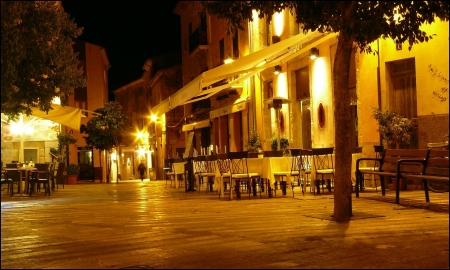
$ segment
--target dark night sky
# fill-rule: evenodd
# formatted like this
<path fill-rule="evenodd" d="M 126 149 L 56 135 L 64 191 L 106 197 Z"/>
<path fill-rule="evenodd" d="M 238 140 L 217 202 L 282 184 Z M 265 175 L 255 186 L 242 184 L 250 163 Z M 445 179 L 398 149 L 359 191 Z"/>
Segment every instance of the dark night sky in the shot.
<path fill-rule="evenodd" d="M 176 5 L 177 1 L 62 1 L 63 8 L 75 21 L 78 27 L 83 27 L 83 34 L 78 39 L 104 47 L 108 56 L 111 66 L 108 72 L 110 92 L 137 79 L 142 76 L 142 67 L 147 58 L 180 50 L 181 46 L 180 17 L 172 12 Z M 110 93 L 110 101 L 114 98 Z"/>

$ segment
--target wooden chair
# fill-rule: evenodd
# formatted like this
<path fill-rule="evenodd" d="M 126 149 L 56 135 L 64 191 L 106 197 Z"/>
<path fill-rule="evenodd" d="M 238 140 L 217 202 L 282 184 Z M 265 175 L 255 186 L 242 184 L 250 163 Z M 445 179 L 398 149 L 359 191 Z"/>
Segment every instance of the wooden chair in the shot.
<path fill-rule="evenodd" d="M 249 194 L 249 198 L 250 200 L 250 195 L 253 187 L 253 194 L 256 195 L 256 186 L 262 176 L 258 173 L 248 171 L 247 159 L 248 155 L 248 151 L 243 151 L 241 152 L 229 152 L 228 155 L 230 170 L 231 177 L 231 181 L 235 181 L 235 191 L 237 198 L 240 198 L 240 182 L 245 183 Z M 261 187 L 260 189 L 260 198 L 261 196 Z M 231 198 L 231 191 L 230 192 L 230 200 Z"/>
<path fill-rule="evenodd" d="M 227 182 L 230 186 L 231 184 L 231 177 L 229 163 L 228 156 L 227 152 L 223 154 L 218 154 L 217 157 L 217 162 L 218 168 L 220 173 L 221 183 L 223 183 L 219 188 L 219 197 L 220 199 L 222 193 L 222 189 L 225 190 L 227 189 Z M 230 192 L 232 192 L 231 189 Z"/>
<path fill-rule="evenodd" d="M 36 163 L 35 165 L 36 171 L 33 171 L 29 180 L 29 194 L 30 196 L 34 193 L 35 187 L 37 191 L 41 189 L 37 185 L 43 184 L 45 192 L 45 195 L 49 195 L 50 196 L 51 183 L 50 164 L 46 163 Z"/>
<path fill-rule="evenodd" d="M 1 179 L 2 191 L 3 189 L 3 185 L 7 185 L 7 192 L 11 194 L 14 192 L 12 190 L 13 186 L 13 182 L 11 178 L 8 174 L 8 171 L 2 169 L 1 175 Z"/>
<path fill-rule="evenodd" d="M 333 181 L 334 183 L 334 166 L 333 157 L 334 147 L 329 147 L 325 148 L 313 148 L 312 150 L 314 170 L 316 175 L 314 186 L 314 195 L 316 187 L 319 194 L 320 192 L 320 186 L 322 186 L 322 191 L 326 179 L 327 181 L 327 189 L 331 192 Z"/>
<path fill-rule="evenodd" d="M 9 179 L 10 183 L 8 186 L 8 189 L 11 197 L 14 196 L 14 184 L 18 184 L 17 185 L 18 188 L 17 193 L 20 193 L 21 186 L 20 188 L 22 173 L 22 172 L 18 170 L 7 170 L 6 175 L 7 178 L 5 179 Z"/>
<path fill-rule="evenodd" d="M 64 173 L 66 164 L 63 162 L 59 162 L 56 170 L 56 174 L 54 176 L 54 180 L 56 184 L 56 188 L 59 189 L 59 184 L 62 184 L 64 190 L 65 179 L 64 178 Z"/>

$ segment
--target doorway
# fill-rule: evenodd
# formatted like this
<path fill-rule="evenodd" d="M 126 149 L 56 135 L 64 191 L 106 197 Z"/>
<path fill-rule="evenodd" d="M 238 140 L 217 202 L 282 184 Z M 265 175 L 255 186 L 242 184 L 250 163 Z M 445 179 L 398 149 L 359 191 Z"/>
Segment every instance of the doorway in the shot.
<path fill-rule="evenodd" d="M 94 177 L 93 158 L 93 151 L 92 147 L 78 147 L 78 164 L 80 168 L 80 172 L 78 178 L 79 180 L 83 180 L 94 181 Z"/>
<path fill-rule="evenodd" d="M 29 163 L 27 162 L 32 161 L 35 163 L 39 163 L 38 156 L 38 149 L 36 148 L 26 148 L 22 151 L 24 151 L 24 159 L 25 163 Z"/>

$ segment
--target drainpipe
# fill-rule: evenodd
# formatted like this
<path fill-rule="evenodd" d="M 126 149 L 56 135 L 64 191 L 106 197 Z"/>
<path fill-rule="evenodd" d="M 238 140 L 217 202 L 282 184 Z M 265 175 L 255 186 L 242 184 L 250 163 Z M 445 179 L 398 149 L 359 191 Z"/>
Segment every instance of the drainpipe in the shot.
<path fill-rule="evenodd" d="M 381 111 L 382 110 L 381 103 L 381 91 L 380 74 L 380 50 L 379 37 L 377 40 L 377 47 L 378 51 L 377 56 L 378 60 L 377 75 L 377 84 L 378 102 L 378 107 Z M 379 137 L 380 145 L 383 145 L 381 133 L 379 133 Z"/>

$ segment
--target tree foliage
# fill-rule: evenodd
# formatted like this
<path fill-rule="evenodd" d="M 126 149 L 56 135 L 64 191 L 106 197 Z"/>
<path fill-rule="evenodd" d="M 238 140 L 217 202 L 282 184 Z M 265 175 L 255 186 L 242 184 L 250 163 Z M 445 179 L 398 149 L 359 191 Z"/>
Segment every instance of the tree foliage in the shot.
<path fill-rule="evenodd" d="M 201 1 L 209 14 L 219 19 L 225 19 L 228 23 L 228 33 L 235 29 L 244 29 L 246 23 L 253 20 L 252 9 L 257 11 L 260 19 L 265 18 L 269 21 L 273 14 L 287 8 L 296 17 L 296 21 L 304 31 L 334 32 L 338 33 L 338 40 L 333 67 L 334 127 L 336 133 L 341 135 L 335 137 L 335 153 L 334 220 L 339 221 L 349 220 L 352 215 L 351 150 L 350 136 L 344 136 L 351 133 L 350 95 L 348 89 L 348 78 L 351 55 L 358 47 L 361 52 L 373 52 L 370 44 L 379 38 L 390 38 L 399 42 L 408 42 L 410 50 L 415 43 L 426 42 L 433 37 L 433 33 L 426 33 L 420 29 L 421 24 L 434 22 L 436 17 L 444 21 L 448 21 L 449 1 Z"/>
<path fill-rule="evenodd" d="M 74 22 L 62 9 L 56 6 L 54 1 L 1 1 L 1 95 L 2 113 L 13 119 L 17 118 L 20 113 L 31 114 L 33 108 L 38 108 L 42 111 L 48 112 L 51 108 L 52 99 L 56 96 L 60 97 L 63 105 L 67 104 L 66 95 L 70 95 L 73 88 L 85 86 L 85 80 L 81 67 L 79 70 L 77 57 L 72 48 L 73 40 L 82 33 L 82 28 L 78 28 Z"/>
<path fill-rule="evenodd" d="M 362 51 L 372 52 L 369 44 L 379 38 L 391 38 L 400 42 L 408 42 L 410 47 L 417 43 L 427 41 L 432 38 L 432 34 L 428 34 L 419 29 L 422 24 L 435 22 L 435 16 L 443 20 L 448 20 L 449 12 L 449 1 L 443 1 L 202 1 L 202 5 L 207 9 L 209 14 L 228 21 L 229 33 L 234 29 L 244 29 L 245 24 L 249 21 L 253 21 L 252 10 L 257 10 L 259 19 L 266 18 L 271 21 L 272 15 L 285 9 L 289 9 L 291 13 L 295 13 L 297 23 L 299 23 L 304 31 L 335 32 L 345 32 L 346 36 L 350 36 Z"/>
<path fill-rule="evenodd" d="M 118 146 L 122 139 L 122 135 L 123 127 L 126 121 L 126 117 L 122 112 L 122 106 L 117 102 L 109 102 L 102 108 L 94 110 L 94 112 L 101 114 L 91 118 L 86 125 L 86 129 L 85 133 L 89 135 L 82 137 L 86 139 L 86 144 L 100 150 L 111 150 L 114 146 Z"/>
<path fill-rule="evenodd" d="M 67 157 L 69 154 L 69 144 L 75 144 L 78 140 L 75 138 L 70 134 L 59 133 L 57 134 L 58 148 L 59 154 L 58 161 L 61 162 L 66 162 Z"/>

